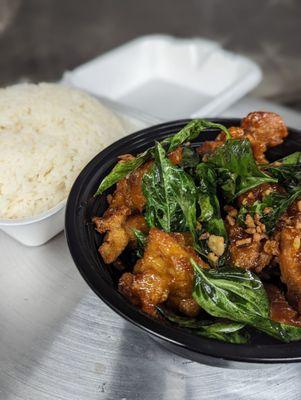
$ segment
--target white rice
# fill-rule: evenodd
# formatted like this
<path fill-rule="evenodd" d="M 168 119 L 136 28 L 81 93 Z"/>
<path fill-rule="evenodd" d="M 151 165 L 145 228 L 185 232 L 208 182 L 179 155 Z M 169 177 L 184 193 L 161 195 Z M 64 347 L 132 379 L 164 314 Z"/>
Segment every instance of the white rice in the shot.
<path fill-rule="evenodd" d="M 33 84 L 22 84 L 0 89 L 0 219 L 14 219 L 33 216 L 50 209 L 66 198 L 75 179 L 81 170 L 96 154 L 123 134 L 124 128 L 119 118 L 95 99 L 78 90 L 55 84 L 42 83 L 37 85 Z"/>

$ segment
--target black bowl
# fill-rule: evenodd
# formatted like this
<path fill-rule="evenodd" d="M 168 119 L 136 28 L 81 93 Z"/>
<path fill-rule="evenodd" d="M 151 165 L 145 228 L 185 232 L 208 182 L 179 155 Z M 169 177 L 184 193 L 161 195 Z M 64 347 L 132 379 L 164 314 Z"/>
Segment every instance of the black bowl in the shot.
<path fill-rule="evenodd" d="M 68 199 L 66 213 L 66 234 L 70 252 L 77 267 L 85 280 L 98 296 L 116 312 L 134 324 L 151 334 L 165 346 L 176 353 L 193 360 L 212 365 L 234 367 L 244 365 L 241 363 L 284 363 L 301 361 L 301 342 L 286 344 L 281 343 L 263 334 L 256 334 L 251 343 L 246 345 L 235 345 L 198 337 L 185 330 L 155 319 L 147 315 L 131 304 L 117 291 L 118 271 L 111 267 L 104 264 L 97 250 L 101 241 L 100 235 L 96 232 L 91 221 L 93 216 L 102 214 L 106 208 L 106 195 L 93 197 L 100 182 L 108 173 L 116 163 L 119 155 L 127 153 L 137 154 L 154 144 L 154 140 L 161 140 L 179 131 L 190 120 L 183 120 L 161 124 L 139 131 L 116 142 L 97 155 L 84 169 L 80 174 L 74 184 Z M 291 128 L 285 143 L 269 151 L 268 158 L 274 160 L 301 149 L 301 133 Z M 217 130 L 208 130 L 202 133 L 194 145 L 198 145 L 201 141 L 214 139 L 217 134 Z M 227 126 L 237 126 L 241 123 L 239 119 L 215 119 L 215 121 Z"/>

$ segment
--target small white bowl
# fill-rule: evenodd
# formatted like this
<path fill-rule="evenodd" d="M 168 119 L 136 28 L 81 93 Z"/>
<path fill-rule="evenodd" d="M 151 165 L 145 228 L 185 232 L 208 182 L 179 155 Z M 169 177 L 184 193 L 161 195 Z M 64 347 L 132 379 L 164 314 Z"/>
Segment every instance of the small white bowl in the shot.
<path fill-rule="evenodd" d="M 27 246 L 39 246 L 45 243 L 64 229 L 64 224 L 65 208 L 67 200 L 66 198 L 54 207 L 47 211 L 32 217 L 17 219 L 0 220 L 0 229 L 21 243 Z M 125 136 L 132 132 L 161 122 L 160 120 L 139 111 L 107 99 L 100 99 L 102 103 L 115 112 L 121 119 L 125 129 L 124 136 Z M 117 140 L 121 137 L 114 139 Z"/>
<path fill-rule="evenodd" d="M 47 211 L 36 216 L 27 218 L 6 220 L 0 220 L 0 229 L 23 244 L 29 246 L 39 246 L 45 243 L 64 229 L 64 219 L 66 200 L 63 200 L 54 207 Z"/>

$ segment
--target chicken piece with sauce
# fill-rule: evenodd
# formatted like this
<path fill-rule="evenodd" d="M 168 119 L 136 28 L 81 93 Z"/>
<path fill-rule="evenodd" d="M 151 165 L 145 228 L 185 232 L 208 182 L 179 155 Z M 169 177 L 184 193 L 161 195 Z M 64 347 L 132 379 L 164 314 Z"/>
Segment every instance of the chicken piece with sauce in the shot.
<path fill-rule="evenodd" d="M 283 143 L 283 139 L 288 135 L 288 131 L 284 122 L 278 114 L 270 112 L 251 112 L 241 122 L 240 127 L 232 127 L 228 129 L 233 139 L 249 139 L 251 144 L 255 160 L 259 163 L 266 163 L 265 153 L 267 149 Z M 212 153 L 215 149 L 223 144 L 226 140 L 226 136 L 224 132 L 221 132 L 214 141 L 209 141 L 205 142 L 198 148 L 198 152 L 203 155 Z"/>
<path fill-rule="evenodd" d="M 105 235 L 104 241 L 100 247 L 99 251 L 105 263 L 109 264 L 115 261 L 133 238 L 132 228 L 140 229 L 143 233 L 147 233 L 148 229 L 144 218 L 140 213 L 145 205 L 145 198 L 142 191 L 142 179 L 145 173 L 151 168 L 152 162 L 147 162 L 127 177 L 118 182 L 114 194 L 108 196 L 108 200 L 109 206 L 102 217 L 94 217 L 93 221 L 98 232 Z"/>
<path fill-rule="evenodd" d="M 167 301 L 175 308 L 188 316 L 196 316 L 199 311 L 199 307 L 192 297 L 193 284 L 194 280 L 194 272 L 189 260 L 193 258 L 197 263 L 205 268 L 207 267 L 203 260 L 199 258 L 191 247 L 187 246 L 185 237 L 180 234 L 169 234 L 156 228 L 152 228 L 149 233 L 143 258 L 137 261 L 132 273 L 124 273 L 119 282 L 119 290 L 133 303 L 141 307 L 142 310 L 152 315 L 157 315 L 156 306 Z"/>
<path fill-rule="evenodd" d="M 269 299 L 270 307 L 270 318 L 274 321 L 282 323 L 289 324 L 301 327 L 301 317 L 296 310 L 291 307 L 287 301 L 284 295 L 279 288 L 272 284 L 265 284 L 264 286 Z"/>
<path fill-rule="evenodd" d="M 124 206 L 121 206 L 110 214 L 105 216 L 102 218 L 98 217 L 94 217 L 93 220 L 96 230 L 101 234 L 106 233 L 104 240 L 99 249 L 99 252 L 106 264 L 113 263 L 129 244 L 135 244 L 135 237 L 133 232 L 133 228 L 137 229 L 146 234 L 149 230 L 143 215 L 139 214 L 130 215 L 130 209 Z"/>
<path fill-rule="evenodd" d="M 286 214 L 282 218 L 280 222 L 279 243 L 279 262 L 282 280 L 287 286 L 288 294 L 287 292 L 287 297 L 290 303 L 294 306 L 301 312 L 301 200 L 298 200 L 291 206 Z"/>

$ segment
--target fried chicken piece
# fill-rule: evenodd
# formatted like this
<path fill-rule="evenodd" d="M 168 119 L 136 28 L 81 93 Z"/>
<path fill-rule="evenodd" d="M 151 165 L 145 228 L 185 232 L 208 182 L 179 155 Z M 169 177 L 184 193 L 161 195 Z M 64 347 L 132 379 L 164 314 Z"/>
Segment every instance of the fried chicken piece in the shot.
<path fill-rule="evenodd" d="M 298 308 L 299 312 L 301 312 L 301 199 L 292 205 L 286 214 L 282 219 L 280 223 L 281 229 L 280 234 L 280 246 L 279 261 L 282 281 L 287 285 L 288 293 L 288 299 L 290 303 Z"/>
<path fill-rule="evenodd" d="M 189 232 L 173 232 L 169 234 L 178 241 L 177 242 L 183 246 L 193 247 L 194 241 L 192 234 Z"/>
<path fill-rule="evenodd" d="M 102 244 L 99 248 L 99 252 L 103 258 L 104 262 L 108 264 L 114 262 L 123 251 L 126 247 L 129 241 L 129 237 L 127 232 L 125 228 L 125 225 L 127 218 L 130 214 L 130 210 L 128 207 L 122 206 L 112 214 L 106 217 L 102 218 L 97 217 L 93 218 L 93 222 L 95 225 L 97 231 L 101 234 L 106 233 L 104 240 Z"/>
<path fill-rule="evenodd" d="M 117 183 L 115 193 L 107 197 L 109 206 L 102 217 L 94 217 L 92 221 L 94 222 L 97 231 L 101 234 L 106 233 L 104 240 L 98 251 L 106 264 L 116 261 L 119 256 L 131 241 L 132 245 L 135 241 L 131 226 L 144 232 L 147 232 L 146 223 L 144 218 L 141 214 L 138 217 L 137 213 L 143 210 L 146 201 L 142 191 L 142 179 L 145 173 L 151 168 L 152 163 L 151 161 L 144 164 L 139 168 L 128 176 Z M 124 155 L 120 162 L 130 159 L 131 155 Z"/>
<path fill-rule="evenodd" d="M 102 218 L 98 217 L 94 217 L 93 220 L 96 230 L 101 234 L 106 233 L 102 244 L 98 250 L 103 259 L 106 264 L 110 264 L 116 260 L 124 250 L 128 244 L 135 245 L 136 241 L 132 228 L 137 229 L 144 233 L 148 233 L 148 228 L 144 216 L 140 214 L 134 215 L 130 215 L 130 208 L 123 206 L 115 210 L 110 214 Z"/>
<path fill-rule="evenodd" d="M 127 207 L 120 207 L 112 214 L 103 218 L 97 217 L 93 218 L 96 229 L 100 234 L 106 233 L 103 243 L 99 248 L 99 252 L 107 265 L 117 260 L 118 256 L 124 251 L 128 244 L 135 246 L 136 242 L 136 239 L 132 229 L 134 228 L 141 231 L 146 234 L 148 231 L 148 227 L 143 215 L 139 214 L 135 215 L 129 215 L 130 211 Z"/>
<path fill-rule="evenodd" d="M 142 191 L 142 180 L 145 173 L 149 171 L 153 163 L 154 162 L 150 161 L 144 164 L 128 176 L 123 179 L 116 184 L 116 189 L 113 195 L 109 195 L 108 198 L 109 207 L 105 214 L 111 213 L 110 209 L 116 209 L 121 206 L 125 206 L 130 208 L 131 212 L 136 211 L 140 212 L 143 210 L 146 201 Z M 119 161 L 123 163 L 123 160 Z"/>
<path fill-rule="evenodd" d="M 279 252 L 278 247 L 278 242 L 273 239 L 269 239 L 266 234 L 257 232 L 251 233 L 246 233 L 255 228 L 245 228 L 235 223 L 234 227 L 226 223 L 226 226 L 229 237 L 229 260 L 232 265 L 240 268 L 254 270 L 258 273 L 262 271 L 265 267 L 269 265 L 274 257 L 278 255 Z"/>
<path fill-rule="evenodd" d="M 236 222 L 233 226 L 226 222 L 226 226 L 229 237 L 229 260 L 232 265 L 240 268 L 247 269 L 256 270 L 256 272 L 260 272 L 265 267 L 269 264 L 273 256 L 268 247 L 266 246 L 267 240 L 264 236 L 259 235 L 259 237 L 256 236 L 256 232 L 248 234 L 245 228 L 241 226 Z"/>
<path fill-rule="evenodd" d="M 119 282 L 119 290 L 133 303 L 141 307 L 143 311 L 154 316 L 157 316 L 156 306 L 168 300 L 169 304 L 189 316 L 193 316 L 197 315 L 199 311 L 199 307 L 196 302 L 192 299 L 192 294 L 194 278 L 194 272 L 189 260 L 191 257 L 202 266 L 206 268 L 207 264 L 202 261 L 190 247 L 185 247 L 183 244 L 184 239 L 164 232 L 156 228 L 152 228 L 149 233 L 147 244 L 143 258 L 139 260 L 134 267 L 133 273 L 125 273 L 121 278 Z"/>
<path fill-rule="evenodd" d="M 283 139 L 288 135 L 288 130 L 283 120 L 278 114 L 270 112 L 251 112 L 241 121 L 241 127 L 244 131 L 245 135 L 250 141 L 252 146 L 254 157 L 258 163 L 266 163 L 267 161 L 264 154 L 268 148 L 274 147 L 283 143 Z"/>
<path fill-rule="evenodd" d="M 173 151 L 168 154 L 168 157 L 172 164 L 177 165 L 178 165 L 182 162 L 183 148 L 180 146 Z"/>
<path fill-rule="evenodd" d="M 278 114 L 270 112 L 251 112 L 241 122 L 241 127 L 233 127 L 229 128 L 232 138 L 237 139 L 249 139 L 251 144 L 255 160 L 259 163 L 266 163 L 265 153 L 267 149 L 283 143 L 283 139 L 288 135 L 288 131 L 284 122 Z M 226 139 L 226 135 L 222 131 L 213 142 L 205 142 L 196 150 L 202 155 L 211 153 L 218 147 L 224 143 Z"/>
<path fill-rule="evenodd" d="M 297 326 L 301 327 L 301 318 L 297 311 L 292 308 L 288 303 L 284 295 L 279 288 L 274 285 L 270 284 L 265 284 L 264 286 L 268 296 L 270 304 L 270 318 L 274 321 L 278 322 Z"/>
<path fill-rule="evenodd" d="M 106 233 L 103 243 L 99 248 L 99 251 L 106 265 L 116 261 L 119 256 L 129 244 L 135 245 L 136 241 L 132 228 L 140 230 L 144 233 L 148 233 L 148 227 L 144 218 L 143 215 L 130 215 L 130 208 L 122 206 L 102 218 L 98 217 L 94 217 L 92 221 L 94 222 L 97 231 L 101 234 Z"/>

